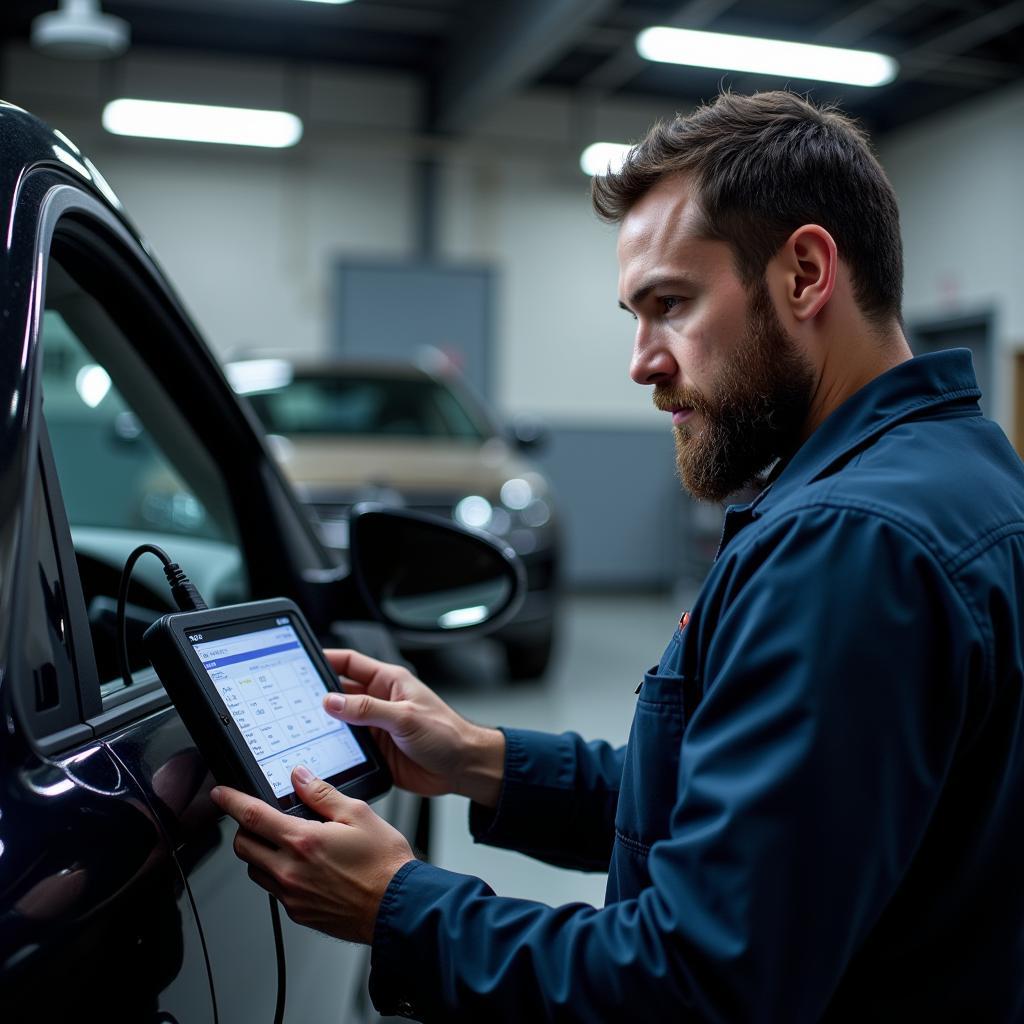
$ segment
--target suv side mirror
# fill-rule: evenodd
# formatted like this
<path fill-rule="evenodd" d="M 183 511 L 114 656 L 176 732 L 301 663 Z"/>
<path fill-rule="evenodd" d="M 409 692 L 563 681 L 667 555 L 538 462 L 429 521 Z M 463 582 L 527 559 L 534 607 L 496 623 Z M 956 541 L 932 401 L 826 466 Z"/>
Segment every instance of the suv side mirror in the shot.
<path fill-rule="evenodd" d="M 358 504 L 352 511 L 350 523 L 350 564 L 364 600 L 379 619 L 398 630 L 418 633 L 463 634 L 474 627 L 487 627 L 487 632 L 506 621 L 517 610 L 526 589 L 523 567 L 511 548 L 440 518 L 418 512 Z"/>

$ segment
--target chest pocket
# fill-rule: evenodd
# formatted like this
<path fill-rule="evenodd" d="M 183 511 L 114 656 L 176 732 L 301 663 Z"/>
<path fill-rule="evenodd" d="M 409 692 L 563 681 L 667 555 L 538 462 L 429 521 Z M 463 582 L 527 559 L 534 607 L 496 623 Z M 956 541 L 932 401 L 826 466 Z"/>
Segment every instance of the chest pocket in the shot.
<path fill-rule="evenodd" d="M 640 689 L 629 737 L 615 821 L 616 835 L 620 844 L 643 857 L 654 842 L 667 837 L 669 822 L 678 791 L 679 752 L 685 727 L 701 699 L 701 686 L 698 679 L 687 676 L 681 669 L 683 662 L 683 630 L 674 635 L 659 664 L 645 674 Z"/>

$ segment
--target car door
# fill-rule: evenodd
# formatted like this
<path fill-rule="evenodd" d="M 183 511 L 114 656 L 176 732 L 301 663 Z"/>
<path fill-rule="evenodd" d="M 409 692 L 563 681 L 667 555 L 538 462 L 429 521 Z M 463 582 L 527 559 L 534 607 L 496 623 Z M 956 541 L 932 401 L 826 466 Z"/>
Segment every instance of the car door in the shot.
<path fill-rule="evenodd" d="M 74 595 L 67 591 L 59 556 L 59 515 L 48 494 L 45 442 L 29 469 L 22 506 L 20 555 L 16 581 L 2 607 L 10 638 L 3 685 L 8 724 L 0 741 L 3 779 L 0 813 L 0 999 L 9 1021 L 57 1021 L 99 1013 L 108 1020 L 215 1021 L 210 980 L 198 923 L 180 870 L 144 790 L 85 722 L 76 678 L 80 667 Z"/>
<path fill-rule="evenodd" d="M 280 980 L 278 951 L 266 895 L 251 883 L 231 850 L 234 826 L 218 816 L 207 797 L 212 779 L 159 682 L 140 655 L 138 639 L 147 622 L 170 607 L 157 560 L 140 560 L 128 604 L 129 683 L 117 671 L 114 603 L 121 565 L 138 542 L 159 543 L 190 575 L 211 605 L 283 593 L 301 602 L 322 635 L 330 622 L 316 596 L 335 571 L 212 359 L 126 222 L 59 171 L 36 171 L 24 181 L 17 232 L 33 240 L 24 387 L 39 438 L 38 477 L 50 519 L 55 579 L 35 628 L 61 644 L 46 672 L 25 664 L 3 684 L 15 707 L 4 780 L 40 777 L 0 819 L 0 841 L 8 822 L 29 821 L 39 785 L 69 808 L 72 797 L 82 803 L 84 820 L 102 827 L 74 829 L 54 810 L 39 834 L 63 833 L 68 854 L 54 868 L 61 893 L 81 884 L 78 861 L 102 863 L 108 872 L 134 850 L 119 888 L 97 890 L 96 902 L 80 896 L 75 913 L 114 931 L 157 970 L 152 980 L 119 945 L 109 951 L 62 910 L 54 916 L 54 932 L 77 936 L 92 957 L 75 961 L 93 985 L 78 1014 L 107 1006 L 106 1019 L 162 1019 L 272 1020 Z M 292 968 L 286 1020 L 355 1019 L 366 968 L 366 954 L 285 922 L 282 951 Z M 31 933 L 20 923 L 18 901 L 3 899 L 14 915 L 15 954 L 37 965 L 17 972 L 20 996 L 32 991 L 33 979 L 60 973 L 58 946 L 44 943 L 26 954 Z M 91 806 L 96 802 L 135 829 L 130 843 Z M 115 905 L 139 926 L 114 927 Z M 37 573 L 20 565 L 19 580 L 30 587 Z M 143 892 L 137 877 L 156 878 L 154 864 L 164 873 Z M 0 869 L 15 863 L 4 849 Z M 38 525 L 38 508 L 24 513 Z M 24 901 L 23 884 L 10 894 Z"/>

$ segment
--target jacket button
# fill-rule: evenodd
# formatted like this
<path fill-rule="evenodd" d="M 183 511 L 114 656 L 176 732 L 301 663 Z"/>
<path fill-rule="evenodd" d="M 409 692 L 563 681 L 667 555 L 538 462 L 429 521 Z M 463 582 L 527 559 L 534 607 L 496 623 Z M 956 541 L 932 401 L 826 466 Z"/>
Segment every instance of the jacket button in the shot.
<path fill-rule="evenodd" d="M 412 1004 L 406 1000 L 400 1000 L 396 1006 L 396 1011 L 399 1016 L 408 1018 L 412 1018 L 414 1014 L 414 1010 Z"/>

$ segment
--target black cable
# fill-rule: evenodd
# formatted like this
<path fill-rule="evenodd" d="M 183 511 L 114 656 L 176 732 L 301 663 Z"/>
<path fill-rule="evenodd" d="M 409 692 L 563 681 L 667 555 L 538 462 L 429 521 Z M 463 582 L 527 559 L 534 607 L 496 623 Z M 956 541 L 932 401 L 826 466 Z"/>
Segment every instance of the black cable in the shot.
<path fill-rule="evenodd" d="M 181 612 L 203 610 L 208 607 L 198 590 L 179 566 L 158 546 L 147 543 L 139 546 L 130 553 L 122 571 L 118 595 L 117 612 L 118 650 L 122 675 L 125 686 L 131 686 L 133 682 L 129 666 L 127 647 L 126 606 L 131 574 L 136 562 L 143 554 L 151 553 L 160 559 L 176 605 Z M 282 1024 L 285 1008 L 286 986 L 286 966 L 284 944 L 279 905 L 275 897 L 269 894 L 270 907 L 278 971 L 278 983 L 274 1024 Z"/>
<path fill-rule="evenodd" d="M 275 1011 L 274 1024 L 281 1024 L 284 1015 L 286 990 L 286 968 L 282 930 L 278 900 L 272 895 L 268 895 L 270 906 L 277 959 L 278 979 L 277 997 Z"/>
<path fill-rule="evenodd" d="M 208 607 L 197 589 L 180 567 L 158 546 L 146 543 L 139 546 L 130 553 L 122 571 L 118 593 L 117 614 L 118 654 L 122 678 L 125 686 L 131 686 L 133 682 L 128 660 L 126 613 L 127 598 L 131 575 L 137 561 L 143 554 L 151 553 L 160 559 L 176 605 L 180 611 L 202 610 Z"/>

